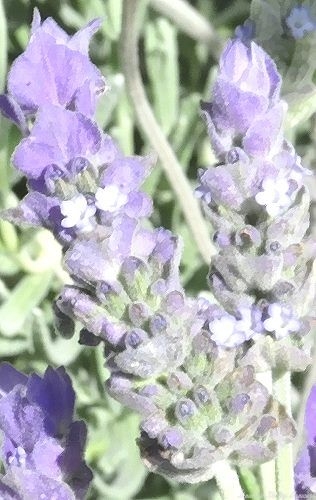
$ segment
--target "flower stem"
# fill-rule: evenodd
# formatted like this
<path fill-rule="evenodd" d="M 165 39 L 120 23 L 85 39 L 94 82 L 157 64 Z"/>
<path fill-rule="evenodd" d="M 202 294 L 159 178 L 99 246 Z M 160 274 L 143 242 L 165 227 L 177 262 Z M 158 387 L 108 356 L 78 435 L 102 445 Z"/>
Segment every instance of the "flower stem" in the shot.
<path fill-rule="evenodd" d="M 275 460 L 271 460 L 262 464 L 259 469 L 263 499 L 264 500 L 275 500 L 277 492 L 276 479 L 276 469 L 275 471 L 276 464 Z M 270 394 L 272 394 L 273 388 L 273 383 L 272 374 L 271 370 L 266 372 L 260 373 L 257 374 L 257 380 L 263 384 L 268 390 Z"/>
<path fill-rule="evenodd" d="M 293 450 L 293 444 L 291 443 L 281 448 L 276 459 L 276 468 L 278 500 L 295 500 L 294 475 Z M 291 416 L 291 372 L 285 372 L 275 378 L 274 383 L 274 393 L 279 402 L 284 405 L 289 416 Z"/>
<path fill-rule="evenodd" d="M 147 98 L 141 77 L 139 67 L 138 43 L 139 31 L 139 18 L 138 14 L 142 14 L 142 3 L 138 0 L 124 0 L 123 5 L 122 31 L 121 40 L 123 65 L 126 87 L 142 132 L 156 151 L 158 155 L 166 176 L 175 194 L 201 254 L 206 263 L 210 263 L 211 256 L 215 253 L 214 247 L 211 243 L 209 234 L 199 206 L 194 196 L 190 185 L 171 147 L 157 122 Z"/>
<path fill-rule="evenodd" d="M 214 463 L 212 467 L 217 485 L 223 500 L 244 500 L 245 498 L 243 490 L 242 490 L 236 470 L 231 467 L 228 462 L 224 461 Z"/>

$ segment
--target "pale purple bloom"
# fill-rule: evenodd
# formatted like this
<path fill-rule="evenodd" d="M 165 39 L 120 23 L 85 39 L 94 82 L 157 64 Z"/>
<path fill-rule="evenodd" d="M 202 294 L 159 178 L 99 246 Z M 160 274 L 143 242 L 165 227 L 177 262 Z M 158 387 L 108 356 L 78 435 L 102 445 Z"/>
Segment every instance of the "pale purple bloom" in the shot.
<path fill-rule="evenodd" d="M 215 82 L 213 92 L 213 100 L 209 103 L 204 103 L 202 108 L 208 125 L 210 136 L 214 150 L 219 156 L 223 156 L 234 146 L 239 146 L 241 142 L 245 151 L 252 155 L 259 153 L 266 153 L 270 151 L 279 133 L 284 112 L 279 96 L 281 80 L 274 63 L 261 47 L 252 42 L 247 46 L 240 39 L 229 41 L 221 56 L 218 76 Z M 262 126 L 263 121 L 269 122 L 269 127 Z"/>
<path fill-rule="evenodd" d="M 96 200 L 95 204 L 98 209 L 105 211 L 114 212 L 126 204 L 128 200 L 128 196 L 124 193 L 121 192 L 118 186 L 114 184 L 109 185 L 102 188 L 98 188 L 95 194 L 95 198 Z"/>
<path fill-rule="evenodd" d="M 290 306 L 274 303 L 268 306 L 267 310 L 268 318 L 263 321 L 263 325 L 266 331 L 273 333 L 277 339 L 281 339 L 292 333 L 298 332 L 302 326 L 301 322 L 298 319 L 295 315 Z"/>
<path fill-rule="evenodd" d="M 254 327 L 254 317 L 253 319 L 254 312 L 251 307 L 241 306 L 237 309 L 236 316 L 234 316 L 223 311 L 219 311 L 213 310 L 212 315 L 214 315 L 214 319 L 211 319 L 208 323 L 211 339 L 219 346 L 230 348 L 235 347 L 242 344 L 246 341 L 251 339 L 254 335 L 256 333 Z"/>
<path fill-rule="evenodd" d="M 262 183 L 261 190 L 255 197 L 256 202 L 260 205 L 265 206 L 267 213 L 272 217 L 273 217 L 279 214 L 290 206 L 292 200 L 289 194 L 290 186 L 288 180 L 282 177 L 277 179 L 273 178 L 266 177 Z"/>
<path fill-rule="evenodd" d="M 68 200 L 61 201 L 60 208 L 61 212 L 64 217 L 61 222 L 61 226 L 65 228 L 71 228 L 75 227 L 79 232 L 88 232 L 92 230 L 94 226 L 93 224 L 92 217 L 95 215 L 96 209 L 95 205 L 88 204 L 88 202 L 84 195 L 79 194 L 74 197 Z"/>
<path fill-rule="evenodd" d="M 14 62 L 8 76 L 8 90 L 9 94 L 21 108 L 23 112 L 27 115 L 36 113 L 38 109 L 51 104 L 59 105 L 65 108 L 75 109 L 90 117 L 94 114 L 98 95 L 104 91 L 106 86 L 101 73 L 89 59 L 88 50 L 90 39 L 100 26 L 101 20 L 95 20 L 73 36 L 68 36 L 57 24 L 53 19 L 49 18 L 42 23 L 39 12 L 35 10 L 30 40 L 26 49 Z"/>
<path fill-rule="evenodd" d="M 64 499 L 83 498 L 88 488 L 92 475 L 82 458 L 86 436 L 86 428 L 83 422 L 73 421 L 75 395 L 70 380 L 63 367 L 56 370 L 48 368 L 42 378 L 35 374 L 27 377 L 14 369 L 11 365 L 3 362 L 0 366 L 0 430 L 3 436 L 1 455 L 4 464 L 5 474 L 0 481 L 0 490 L 7 487 L 25 493 L 25 497 L 35 491 L 35 487 L 44 494 L 49 494 L 50 491 L 61 491 Z"/>
<path fill-rule="evenodd" d="M 298 5 L 293 7 L 290 13 L 287 17 L 285 21 L 290 31 L 292 36 L 296 39 L 300 39 L 309 33 L 316 30 L 316 21 L 313 17 L 308 6 Z"/>

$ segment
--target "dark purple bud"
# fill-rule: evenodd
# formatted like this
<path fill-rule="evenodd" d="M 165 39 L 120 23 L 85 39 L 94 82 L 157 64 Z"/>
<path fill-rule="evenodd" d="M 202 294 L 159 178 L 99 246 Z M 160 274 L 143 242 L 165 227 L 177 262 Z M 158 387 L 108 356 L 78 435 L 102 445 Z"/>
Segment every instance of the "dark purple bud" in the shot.
<path fill-rule="evenodd" d="M 178 401 L 175 408 L 175 415 L 181 423 L 184 423 L 190 418 L 197 412 L 197 408 L 193 401 L 187 398 L 183 398 Z"/>
<path fill-rule="evenodd" d="M 155 314 L 150 320 L 150 329 L 152 334 L 155 335 L 160 334 L 161 332 L 166 330 L 167 326 L 167 321 L 164 316 L 160 314 Z"/>
<path fill-rule="evenodd" d="M 198 406 L 203 406 L 209 403 L 210 401 L 210 395 L 207 389 L 203 386 L 199 386 L 195 388 L 194 388 L 193 392 L 195 401 Z"/>
<path fill-rule="evenodd" d="M 134 349 L 138 347 L 147 337 L 147 335 L 145 331 L 140 329 L 135 329 L 128 332 L 125 337 L 125 343 L 126 347 L 131 347 Z"/>
<path fill-rule="evenodd" d="M 230 401 L 230 410 L 235 413 L 239 413 L 243 411 L 245 407 L 250 400 L 250 396 L 246 393 L 242 393 L 237 395 L 233 398 Z"/>
<path fill-rule="evenodd" d="M 96 295 L 100 301 L 104 301 L 106 298 L 107 294 L 108 294 L 113 290 L 111 285 L 108 283 L 104 281 L 99 281 L 96 287 Z"/>
<path fill-rule="evenodd" d="M 227 154 L 226 159 L 227 163 L 232 164 L 239 162 L 240 156 L 239 152 L 240 148 L 232 148 Z"/>
<path fill-rule="evenodd" d="M 181 431 L 175 427 L 171 427 L 164 432 L 162 434 L 158 439 L 160 445 L 165 449 L 173 448 L 178 449 L 180 448 L 183 443 L 183 437 Z"/>
<path fill-rule="evenodd" d="M 274 241 L 270 243 L 269 244 L 268 252 L 270 249 L 270 252 L 277 254 L 279 254 L 282 248 L 280 243 L 278 241 Z"/>
<path fill-rule="evenodd" d="M 70 161 L 67 165 L 67 169 L 69 170 L 71 174 L 75 175 L 80 173 L 87 169 L 91 164 L 90 163 L 85 157 L 78 156 Z"/>

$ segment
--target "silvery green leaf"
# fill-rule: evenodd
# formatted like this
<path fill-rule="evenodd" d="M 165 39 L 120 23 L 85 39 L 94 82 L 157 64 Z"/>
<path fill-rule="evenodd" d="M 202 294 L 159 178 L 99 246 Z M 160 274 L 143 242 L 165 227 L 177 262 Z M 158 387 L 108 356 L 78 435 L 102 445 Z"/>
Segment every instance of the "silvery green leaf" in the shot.
<path fill-rule="evenodd" d="M 151 84 L 153 106 L 158 120 L 166 134 L 169 134 L 172 128 L 176 123 L 178 118 L 179 98 L 178 52 L 177 47 L 176 29 L 169 21 L 164 18 L 160 17 L 158 19 L 146 23 L 145 32 L 145 45 L 148 76 Z M 163 93 L 160 85 L 163 80 Z"/>
<path fill-rule="evenodd" d="M 51 271 L 46 271 L 48 272 L 25 276 L 13 290 L 9 297 L 0 307 L 0 329 L 3 335 L 7 337 L 12 337 L 20 331 L 34 308 L 39 304 L 46 295 L 49 289 L 51 283 L 52 273 Z"/>

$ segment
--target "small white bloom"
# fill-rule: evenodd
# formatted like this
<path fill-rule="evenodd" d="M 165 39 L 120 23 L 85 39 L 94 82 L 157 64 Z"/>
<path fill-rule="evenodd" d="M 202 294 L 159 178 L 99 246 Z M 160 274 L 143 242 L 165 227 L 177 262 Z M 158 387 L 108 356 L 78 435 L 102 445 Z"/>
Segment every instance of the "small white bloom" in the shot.
<path fill-rule="evenodd" d="M 285 337 L 290 333 L 297 332 L 300 328 L 301 325 L 299 320 L 294 317 L 292 312 L 290 308 L 286 306 L 282 306 L 281 304 L 273 303 L 268 308 L 268 312 L 269 316 L 263 323 L 265 330 L 269 332 L 274 332 L 276 339 L 281 339 Z"/>
<path fill-rule="evenodd" d="M 246 308 L 240 308 L 239 311 L 241 315 L 241 319 L 237 319 L 233 316 L 228 314 L 209 322 L 209 328 L 212 335 L 212 340 L 217 344 L 228 348 L 237 346 L 252 337 L 253 332 L 251 328 L 251 311 Z"/>
<path fill-rule="evenodd" d="M 271 178 L 265 178 L 262 183 L 262 189 L 255 197 L 256 202 L 260 205 L 265 206 L 268 214 L 273 217 L 281 213 L 284 209 L 288 208 L 291 203 L 291 198 L 289 194 L 290 186 L 288 181 L 284 178 L 279 178 L 275 179 Z"/>
<path fill-rule="evenodd" d="M 62 227 L 66 228 L 70 228 L 75 227 L 79 230 L 83 232 L 90 231 L 93 229 L 93 225 L 91 219 L 95 213 L 96 209 L 94 205 L 89 205 L 84 195 L 80 194 L 71 199 L 61 202 L 60 209 L 62 214 L 64 218 L 61 222 Z"/>
<path fill-rule="evenodd" d="M 304 37 L 308 32 L 313 32 L 316 28 L 316 22 L 312 19 L 310 11 L 308 7 L 304 6 L 295 6 L 291 11 L 289 15 L 286 19 L 286 23 L 291 32 L 292 36 L 296 39 L 300 39 Z"/>
<path fill-rule="evenodd" d="M 95 204 L 98 209 L 105 211 L 114 212 L 126 204 L 128 200 L 128 196 L 120 191 L 118 186 L 114 184 L 107 186 L 103 188 L 98 188 L 95 195 L 96 200 Z"/>

